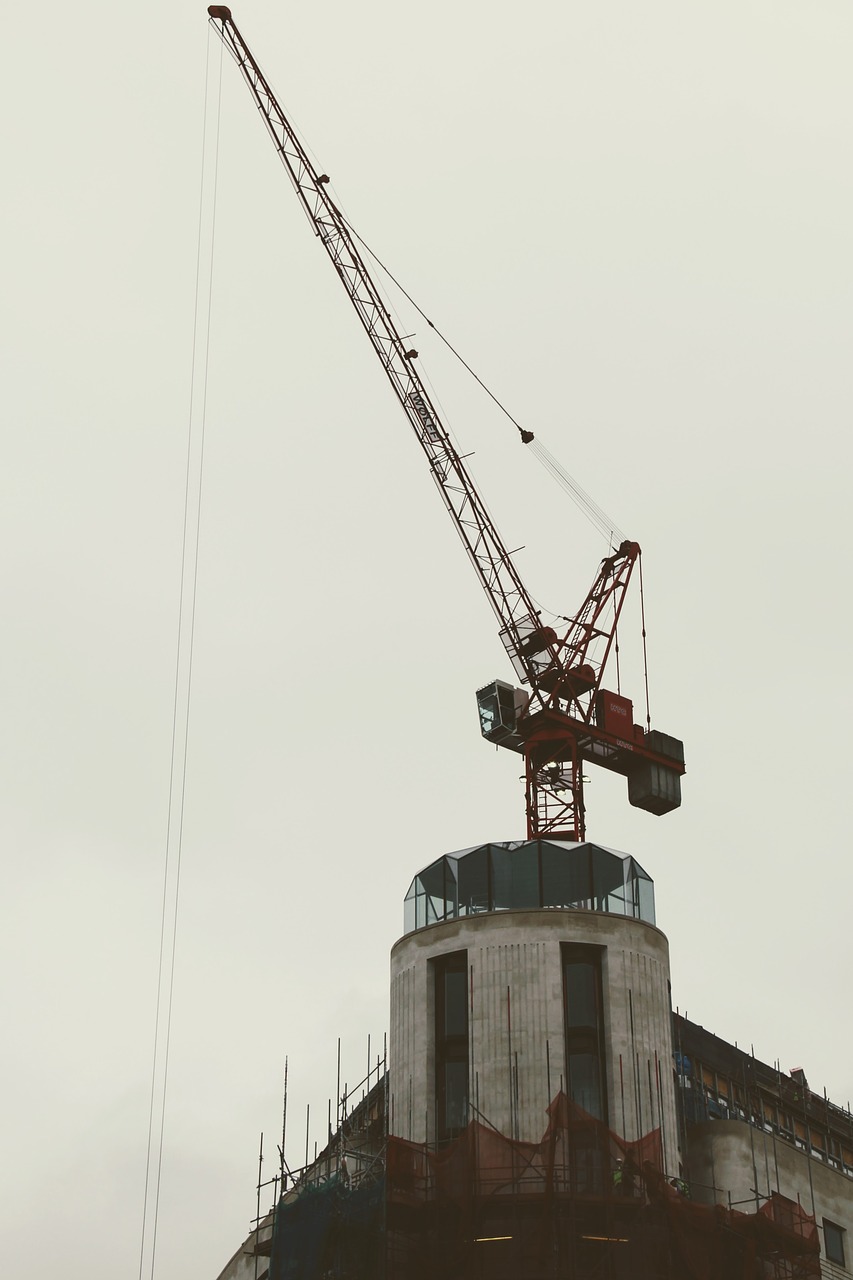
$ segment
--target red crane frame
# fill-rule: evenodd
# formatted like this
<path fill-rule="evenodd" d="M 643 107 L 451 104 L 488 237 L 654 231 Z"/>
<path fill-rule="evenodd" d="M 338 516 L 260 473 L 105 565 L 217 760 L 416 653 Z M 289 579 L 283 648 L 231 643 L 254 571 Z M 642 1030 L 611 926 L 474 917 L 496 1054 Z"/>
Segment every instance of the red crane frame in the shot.
<path fill-rule="evenodd" d="M 629 733 L 616 733 L 601 713 L 602 679 L 631 575 L 641 551 L 637 543 L 627 541 L 603 561 L 584 603 L 561 639 L 542 620 L 415 366 L 416 355 L 398 331 L 372 279 L 348 225 L 327 191 L 328 176 L 319 173 L 301 144 L 226 6 L 210 5 L 209 16 L 238 65 L 311 224 L 336 271 L 426 457 L 437 488 L 499 622 L 501 638 L 519 679 L 531 689 L 527 705 L 520 707 L 511 731 L 500 744 L 524 754 L 528 837 L 541 835 L 584 840 L 583 762 L 589 761 L 628 776 L 655 767 L 677 776 L 684 772 L 683 758 L 666 746 L 674 739 L 653 740 L 632 724 Z"/>

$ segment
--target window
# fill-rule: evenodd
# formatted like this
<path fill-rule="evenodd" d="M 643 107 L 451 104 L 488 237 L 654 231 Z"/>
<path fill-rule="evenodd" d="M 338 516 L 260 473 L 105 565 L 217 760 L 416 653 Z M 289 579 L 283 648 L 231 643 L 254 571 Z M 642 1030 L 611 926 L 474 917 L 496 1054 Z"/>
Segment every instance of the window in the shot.
<path fill-rule="evenodd" d="M 563 971 L 564 1009 L 566 1036 L 567 1095 L 592 1116 L 607 1121 L 607 1103 L 604 1068 L 603 1020 L 601 970 L 601 952 L 599 948 L 565 944 L 562 949 Z"/>
<path fill-rule="evenodd" d="M 655 923 L 653 882 L 631 856 L 622 857 L 589 842 L 571 847 L 540 839 L 522 842 L 495 842 L 443 857 L 420 872 L 413 880 L 405 898 L 405 925 L 406 933 L 440 921 L 485 911 L 550 908 L 595 910 L 624 915 Z"/>
<path fill-rule="evenodd" d="M 439 1141 L 451 1138 L 460 1132 L 468 1122 L 468 975 L 467 952 L 461 951 L 434 960 L 435 1000 L 435 1066 L 436 1134 Z"/>
<path fill-rule="evenodd" d="M 845 1230 L 838 1225 L 824 1218 L 823 1222 L 824 1240 L 824 1251 L 827 1259 L 841 1266 L 845 1266 L 845 1248 L 844 1244 Z"/>

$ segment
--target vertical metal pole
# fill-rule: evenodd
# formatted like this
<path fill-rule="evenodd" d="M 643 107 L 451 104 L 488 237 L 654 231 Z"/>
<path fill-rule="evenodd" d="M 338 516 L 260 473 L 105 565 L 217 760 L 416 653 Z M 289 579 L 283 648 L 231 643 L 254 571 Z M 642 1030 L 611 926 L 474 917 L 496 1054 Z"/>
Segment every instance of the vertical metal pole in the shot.
<path fill-rule="evenodd" d="M 286 1055 L 284 1073 L 283 1105 L 282 1122 L 282 1135 L 280 1155 L 282 1188 L 283 1192 L 286 1188 L 286 1163 L 285 1152 L 287 1109 L 288 1077 L 288 1059 Z"/>
<path fill-rule="evenodd" d="M 687 1165 L 688 1152 L 686 1107 L 687 1091 L 686 1085 L 687 1075 L 685 1068 L 682 1040 L 682 1022 L 686 1017 L 686 1012 L 682 1019 L 677 1007 L 676 1016 L 679 1074 L 679 1082 L 678 1086 L 680 1097 L 677 1101 L 678 1144 L 684 1165 Z M 691 1086 L 690 1094 L 693 1101 L 693 1090 Z M 731 1087 L 734 1091 L 734 1080 Z"/>
<path fill-rule="evenodd" d="M 510 986 L 508 984 L 506 1000 L 508 1047 L 508 1083 L 509 1093 L 508 1097 L 510 1117 L 510 1136 L 514 1137 L 514 1101 L 513 1078 L 512 1038 Z"/>
<path fill-rule="evenodd" d="M 262 1175 L 263 1153 L 263 1131 L 260 1135 L 257 1191 L 256 1214 L 256 1223 L 254 1257 L 254 1280 L 258 1280 L 259 1252 L 259 1240 L 261 1216 L 260 1209 Z"/>
<path fill-rule="evenodd" d="M 665 1173 L 668 1169 L 668 1161 L 667 1138 L 664 1111 L 663 1091 L 662 1084 L 662 1075 L 657 1050 L 655 1050 L 655 1070 L 658 1100 L 658 1106 L 661 1134 L 662 1158 Z"/>
<path fill-rule="evenodd" d="M 340 1086 L 341 1078 L 340 1066 L 341 1062 L 341 1040 L 338 1036 L 337 1045 L 337 1075 L 336 1098 L 337 1123 L 339 1131 L 341 1124 L 341 1090 Z"/>
<path fill-rule="evenodd" d="M 620 1089 L 621 1099 L 622 1125 L 622 1138 L 626 1141 L 625 1097 L 624 1090 L 624 1082 L 623 1059 L 621 1052 L 619 1058 Z"/>
<path fill-rule="evenodd" d="M 307 1171 L 309 1160 L 309 1136 L 310 1114 L 310 1102 L 306 1106 L 306 1124 L 305 1147 L 305 1157 L 304 1166 L 307 1176 Z"/>
<path fill-rule="evenodd" d="M 781 1118 L 784 1108 L 784 1104 L 781 1080 L 781 1071 L 779 1062 L 777 1059 L 777 1082 L 779 1105 L 777 1111 L 777 1119 Z M 773 1138 L 773 1146 L 776 1186 L 777 1193 L 781 1193 L 778 1158 L 776 1131 L 774 1129 Z"/>
<path fill-rule="evenodd" d="M 632 1052 L 632 1086 L 635 1092 L 635 1104 L 636 1130 L 635 1137 L 638 1141 L 642 1136 L 642 1116 L 640 1094 L 640 1087 L 639 1064 L 636 1048 L 632 989 L 628 988 L 628 994 L 630 1031 Z"/>
<path fill-rule="evenodd" d="M 471 1100 L 472 1084 L 474 1073 L 473 1019 L 474 967 L 470 964 L 468 974 L 468 1007 L 466 1019 L 466 1029 L 468 1052 L 466 1094 L 466 1123 L 471 1117 Z"/>

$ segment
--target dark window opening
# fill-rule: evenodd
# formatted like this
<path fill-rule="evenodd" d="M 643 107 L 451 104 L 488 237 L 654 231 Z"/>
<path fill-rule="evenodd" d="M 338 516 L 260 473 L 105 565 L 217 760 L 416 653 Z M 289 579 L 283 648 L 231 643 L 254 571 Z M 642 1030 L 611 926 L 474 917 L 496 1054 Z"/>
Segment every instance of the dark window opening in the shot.
<path fill-rule="evenodd" d="M 845 1266 L 844 1229 L 828 1220 L 823 1218 L 824 1242 L 824 1252 L 828 1260 L 841 1266 Z"/>
<path fill-rule="evenodd" d="M 562 951 L 564 1011 L 566 1043 L 566 1091 L 571 1100 L 597 1119 L 607 1122 L 607 1096 L 605 1078 L 604 1030 L 600 948 L 563 944 Z"/>
<path fill-rule="evenodd" d="M 468 1124 L 468 1020 L 469 992 L 467 954 L 464 950 L 433 961 L 435 988 L 435 1057 L 436 1135 L 439 1140 L 446 1140 L 458 1134 Z"/>

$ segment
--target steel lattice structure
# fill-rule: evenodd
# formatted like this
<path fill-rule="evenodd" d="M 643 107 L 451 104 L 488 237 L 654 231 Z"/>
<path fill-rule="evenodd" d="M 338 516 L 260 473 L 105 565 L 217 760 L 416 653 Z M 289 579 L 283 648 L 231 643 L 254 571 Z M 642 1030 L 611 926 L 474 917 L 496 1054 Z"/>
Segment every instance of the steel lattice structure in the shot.
<path fill-rule="evenodd" d="M 630 578 L 641 551 L 637 543 L 625 542 L 603 562 L 586 599 L 562 638 L 541 622 L 540 613 L 525 586 L 416 368 L 417 355 L 399 332 L 369 272 L 347 222 L 328 193 L 328 176 L 317 171 L 226 7 L 213 4 L 207 12 L 238 65 L 303 208 L 335 270 L 426 457 L 432 477 L 499 622 L 499 633 L 518 678 L 531 689 L 523 704 L 517 700 L 511 729 L 483 734 L 525 757 L 528 836 L 547 835 L 580 840 L 585 838 L 582 764 L 586 759 L 628 776 L 643 763 L 680 775 L 684 764 L 637 737 L 636 726 L 622 736 L 600 722 L 601 682 Z M 521 432 L 526 444 L 533 434 Z"/>

